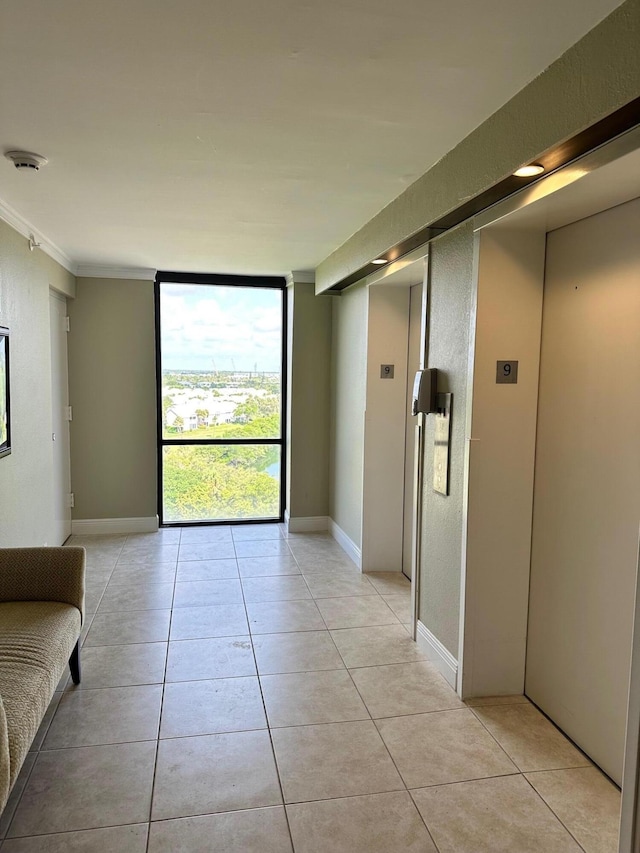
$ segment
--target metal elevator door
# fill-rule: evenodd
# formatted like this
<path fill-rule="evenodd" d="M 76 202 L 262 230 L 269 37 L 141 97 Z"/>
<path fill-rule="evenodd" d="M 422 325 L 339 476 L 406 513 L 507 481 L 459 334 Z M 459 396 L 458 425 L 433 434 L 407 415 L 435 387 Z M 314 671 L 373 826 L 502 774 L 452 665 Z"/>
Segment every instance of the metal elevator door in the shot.
<path fill-rule="evenodd" d="M 640 198 L 548 234 L 547 244 L 536 459 L 526 683 L 526 694 L 614 780 L 621 784 L 632 634 L 640 507 L 640 240 Z"/>

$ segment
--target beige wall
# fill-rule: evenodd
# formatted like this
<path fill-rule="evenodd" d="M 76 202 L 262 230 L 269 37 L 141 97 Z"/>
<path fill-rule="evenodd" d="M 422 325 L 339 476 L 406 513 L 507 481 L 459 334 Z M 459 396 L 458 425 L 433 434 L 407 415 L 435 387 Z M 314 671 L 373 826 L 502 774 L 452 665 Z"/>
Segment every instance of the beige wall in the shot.
<path fill-rule="evenodd" d="M 461 200 L 476 195 L 510 174 L 520 165 L 534 159 L 542 152 L 592 124 L 640 95 L 640 2 L 628 0 L 472 133 L 319 265 L 316 274 L 317 291 L 321 292 L 397 243 L 457 207 Z"/>
<path fill-rule="evenodd" d="M 52 287 L 68 297 L 75 294 L 75 278 L 40 250 L 29 252 L 27 239 L 0 220 L 0 324 L 9 327 L 11 333 L 10 350 L 12 454 L 0 459 L 0 547 L 52 544 L 53 526 L 53 489 L 50 332 L 49 325 L 49 291 Z"/>
<path fill-rule="evenodd" d="M 358 285 L 333 298 L 331 419 L 330 516 L 358 548 L 361 548 L 363 482 L 364 422 L 366 391 L 366 367 L 368 292 L 364 285 Z"/>
<path fill-rule="evenodd" d="M 295 283 L 288 288 L 289 328 L 289 409 L 290 413 L 288 443 L 290 450 L 288 477 L 289 487 L 287 507 L 291 518 L 305 518 L 329 515 L 329 445 L 330 411 L 331 297 L 316 297 L 313 283 Z"/>
<path fill-rule="evenodd" d="M 464 529 L 464 469 L 471 314 L 473 307 L 473 233 L 470 225 L 465 225 L 436 241 L 431 246 L 430 325 L 427 366 L 437 368 L 439 372 L 438 391 L 453 392 L 451 426 L 449 497 L 433 492 L 434 417 L 426 417 L 420 590 L 418 618 L 457 659 L 458 652 L 462 540 Z"/>
<path fill-rule="evenodd" d="M 74 519 L 132 518 L 151 517 L 157 514 L 156 491 L 156 404 L 154 303 L 153 282 L 86 278 L 78 278 L 77 298 L 70 306 L 69 366 L 70 396 L 74 414 L 71 429 L 72 485 L 75 496 Z"/>

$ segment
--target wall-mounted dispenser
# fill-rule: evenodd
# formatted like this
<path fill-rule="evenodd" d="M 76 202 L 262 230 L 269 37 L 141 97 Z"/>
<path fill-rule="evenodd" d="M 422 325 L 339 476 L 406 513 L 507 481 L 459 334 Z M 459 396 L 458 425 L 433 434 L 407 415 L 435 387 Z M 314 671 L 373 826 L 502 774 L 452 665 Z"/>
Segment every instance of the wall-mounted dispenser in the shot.
<path fill-rule="evenodd" d="M 412 400 L 412 416 L 421 413 L 429 414 L 437 412 L 437 369 L 432 368 L 417 371 L 414 381 Z"/>

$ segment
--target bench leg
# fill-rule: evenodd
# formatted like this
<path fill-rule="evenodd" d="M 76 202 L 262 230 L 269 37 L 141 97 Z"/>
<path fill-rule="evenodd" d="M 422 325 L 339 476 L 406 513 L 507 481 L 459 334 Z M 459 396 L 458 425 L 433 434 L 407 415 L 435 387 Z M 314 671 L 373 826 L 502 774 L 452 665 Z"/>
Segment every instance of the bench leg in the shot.
<path fill-rule="evenodd" d="M 79 644 L 81 640 L 78 640 L 70 657 L 69 664 L 72 680 L 75 685 L 79 684 L 81 679 L 80 654 Z"/>

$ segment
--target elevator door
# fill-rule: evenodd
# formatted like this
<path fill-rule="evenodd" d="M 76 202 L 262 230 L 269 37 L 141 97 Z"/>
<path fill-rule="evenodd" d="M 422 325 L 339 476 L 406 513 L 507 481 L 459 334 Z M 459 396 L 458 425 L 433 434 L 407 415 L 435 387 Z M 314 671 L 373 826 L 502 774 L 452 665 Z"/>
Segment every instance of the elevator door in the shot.
<path fill-rule="evenodd" d="M 526 694 L 598 764 L 620 785 L 622 772 L 640 513 L 640 240 L 640 198 L 548 234 L 547 245 L 536 460 Z"/>

